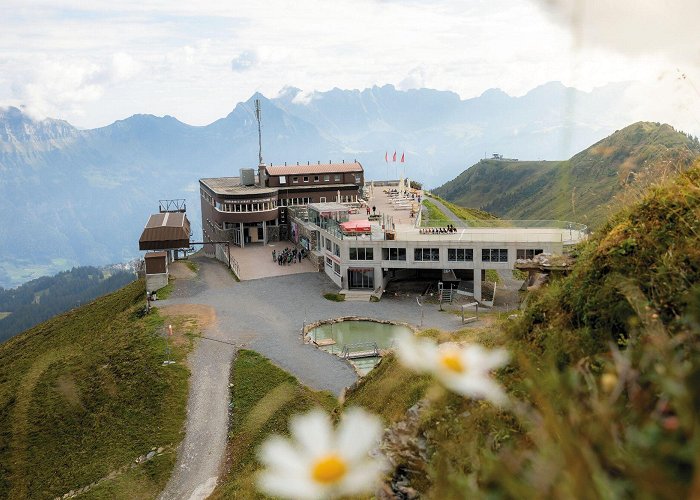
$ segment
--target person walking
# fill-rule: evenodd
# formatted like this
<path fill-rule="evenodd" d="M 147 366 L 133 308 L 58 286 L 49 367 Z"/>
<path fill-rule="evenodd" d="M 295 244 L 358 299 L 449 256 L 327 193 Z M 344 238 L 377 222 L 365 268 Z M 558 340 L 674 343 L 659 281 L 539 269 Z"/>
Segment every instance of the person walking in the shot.
<path fill-rule="evenodd" d="M 274 248 L 272 251 L 272 256 L 273 264 L 276 260 L 276 251 Z"/>

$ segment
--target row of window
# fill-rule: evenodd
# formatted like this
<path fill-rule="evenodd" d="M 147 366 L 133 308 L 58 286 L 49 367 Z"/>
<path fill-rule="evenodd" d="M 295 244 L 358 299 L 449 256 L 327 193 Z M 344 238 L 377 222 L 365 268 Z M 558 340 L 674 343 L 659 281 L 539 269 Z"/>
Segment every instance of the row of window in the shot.
<path fill-rule="evenodd" d="M 300 197 L 298 198 L 281 198 L 279 201 L 279 205 L 282 206 L 306 205 L 311 203 L 311 198 L 307 197 Z"/>
<path fill-rule="evenodd" d="M 349 248 L 349 260 L 373 260 L 373 248 L 359 247 L 361 248 Z"/>
<path fill-rule="evenodd" d="M 516 259 L 533 259 L 537 255 L 543 253 L 543 249 L 517 249 L 516 254 Z"/>
<path fill-rule="evenodd" d="M 251 203 L 222 203 L 218 201 L 215 202 L 215 206 L 219 211 L 223 212 L 238 213 L 267 211 L 272 210 L 277 208 L 277 200 L 267 202 Z"/>
<path fill-rule="evenodd" d="M 337 263 L 333 262 L 333 261 L 330 257 L 326 256 L 325 261 L 325 265 L 330 268 L 332 267 L 335 274 L 339 276 L 340 276 L 340 265 Z"/>
<path fill-rule="evenodd" d="M 450 262 L 470 262 L 474 260 L 474 251 L 470 248 L 447 248 L 447 260 Z M 414 261 L 424 261 L 436 262 L 440 260 L 440 248 L 414 248 Z M 508 249 L 482 249 L 482 262 L 508 262 Z M 382 248 L 382 260 L 397 261 L 406 261 L 406 248 Z M 350 260 L 373 260 L 373 250 L 370 248 L 350 248 Z M 542 250 L 537 249 L 529 250 L 518 250 L 518 255 L 535 255 L 542 252 Z"/>
<path fill-rule="evenodd" d="M 309 183 L 311 178 L 313 178 L 313 182 L 317 183 L 321 181 L 319 175 L 312 176 L 291 176 L 291 183 L 296 184 L 300 183 L 300 178 L 303 183 Z M 354 174 L 354 178 L 356 185 L 361 183 L 361 174 Z M 283 176 L 279 176 L 279 180 L 280 184 L 286 184 L 287 182 L 286 176 L 282 175 Z M 334 174 L 334 182 L 341 182 L 341 174 Z M 323 175 L 323 182 L 330 182 L 330 175 Z"/>

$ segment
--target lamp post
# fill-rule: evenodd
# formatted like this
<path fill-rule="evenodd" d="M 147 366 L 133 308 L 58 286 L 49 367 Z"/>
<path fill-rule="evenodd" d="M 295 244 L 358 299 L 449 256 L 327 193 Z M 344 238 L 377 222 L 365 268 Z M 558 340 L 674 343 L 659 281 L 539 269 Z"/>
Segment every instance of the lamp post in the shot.
<path fill-rule="evenodd" d="M 422 329 L 423 325 L 423 318 L 424 316 L 423 305 L 420 301 L 418 297 L 416 297 L 417 304 L 419 305 L 421 312 L 421 319 L 420 326 Z"/>

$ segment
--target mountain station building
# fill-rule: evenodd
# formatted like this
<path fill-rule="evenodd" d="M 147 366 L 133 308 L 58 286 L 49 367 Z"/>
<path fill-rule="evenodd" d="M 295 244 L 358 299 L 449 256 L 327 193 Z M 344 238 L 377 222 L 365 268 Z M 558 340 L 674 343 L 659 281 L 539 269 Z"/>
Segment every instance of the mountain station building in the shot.
<path fill-rule="evenodd" d="M 204 242 L 229 241 L 240 248 L 252 244 L 262 244 L 288 239 L 289 231 L 287 216 L 288 207 L 305 206 L 311 203 L 322 203 L 332 201 L 340 203 L 357 203 L 364 183 L 364 173 L 362 165 L 358 161 L 343 163 L 280 165 L 259 165 L 257 172 L 253 169 L 241 169 L 239 177 L 204 178 L 199 180 L 200 186 L 202 222 Z M 213 254 L 214 249 L 205 245 L 205 252 Z"/>
<path fill-rule="evenodd" d="M 241 169 L 239 177 L 210 178 L 200 179 L 203 233 L 206 253 L 224 260 L 215 242 L 230 242 L 239 247 L 288 240 L 306 249 L 315 267 L 326 274 L 340 289 L 381 293 L 390 281 L 417 278 L 440 282 L 440 286 L 460 289 L 480 302 L 487 270 L 513 270 L 517 259 L 531 258 L 540 253 L 562 253 L 566 247 L 584 239 L 587 233 L 586 226 L 563 221 L 433 221 L 423 220 L 420 202 L 422 193 L 409 188 L 402 180 L 365 183 L 362 164 L 356 162 L 297 165 L 260 165 L 257 170 Z"/>

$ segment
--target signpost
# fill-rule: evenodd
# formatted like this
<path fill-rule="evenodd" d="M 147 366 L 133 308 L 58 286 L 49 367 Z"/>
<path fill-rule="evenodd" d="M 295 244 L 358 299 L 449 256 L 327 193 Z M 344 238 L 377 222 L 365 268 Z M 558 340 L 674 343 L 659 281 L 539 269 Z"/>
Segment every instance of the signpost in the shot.
<path fill-rule="evenodd" d="M 164 366 L 175 364 L 175 361 L 171 360 L 170 357 L 171 352 L 170 343 L 170 337 L 172 337 L 173 333 L 172 326 L 170 323 L 168 326 L 168 332 L 166 338 L 166 361 L 162 362 Z"/>

